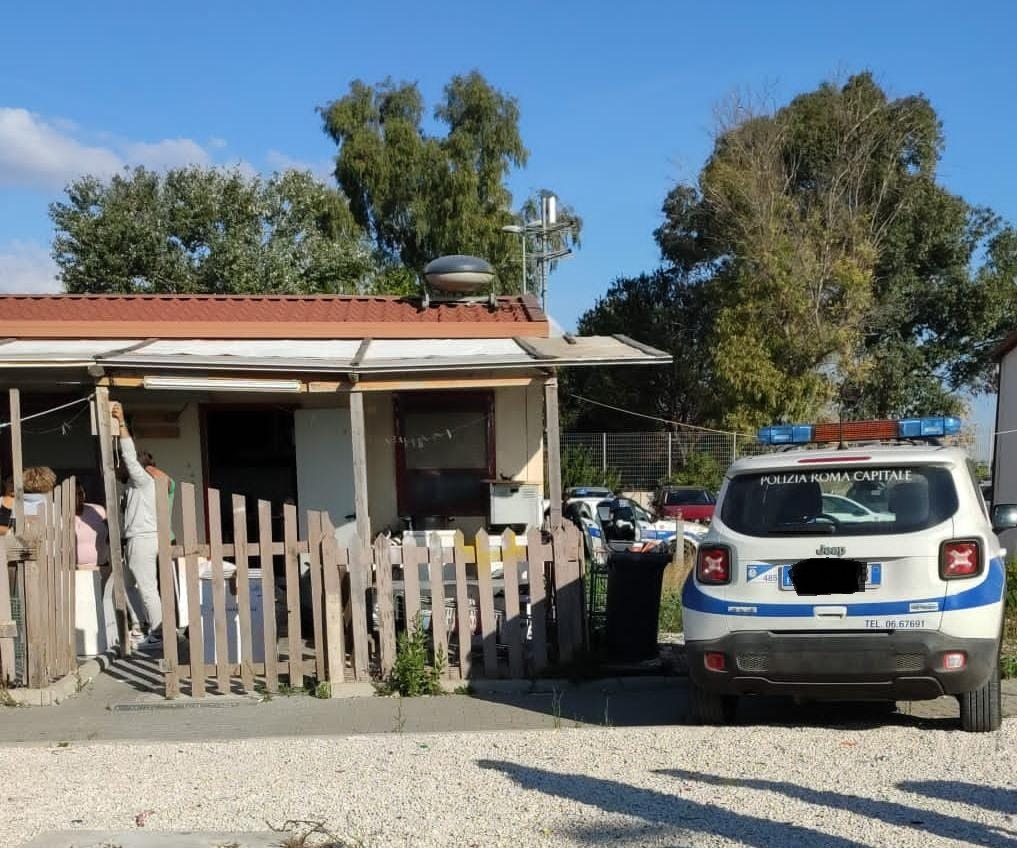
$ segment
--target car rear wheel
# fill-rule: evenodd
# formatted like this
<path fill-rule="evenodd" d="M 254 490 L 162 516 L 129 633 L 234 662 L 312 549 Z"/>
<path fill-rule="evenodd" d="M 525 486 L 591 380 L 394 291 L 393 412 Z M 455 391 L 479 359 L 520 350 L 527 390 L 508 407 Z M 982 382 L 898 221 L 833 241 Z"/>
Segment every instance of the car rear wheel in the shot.
<path fill-rule="evenodd" d="M 967 732 L 991 732 L 999 729 L 1001 724 L 1001 691 L 999 667 L 997 662 L 988 681 L 981 687 L 971 692 L 964 693 L 957 696 L 960 708 L 960 720 L 962 729 Z"/>
<path fill-rule="evenodd" d="M 712 725 L 725 725 L 734 722 L 737 710 L 737 696 L 729 695 L 723 695 L 705 690 L 690 680 L 689 699 L 691 718 L 694 723 Z"/>

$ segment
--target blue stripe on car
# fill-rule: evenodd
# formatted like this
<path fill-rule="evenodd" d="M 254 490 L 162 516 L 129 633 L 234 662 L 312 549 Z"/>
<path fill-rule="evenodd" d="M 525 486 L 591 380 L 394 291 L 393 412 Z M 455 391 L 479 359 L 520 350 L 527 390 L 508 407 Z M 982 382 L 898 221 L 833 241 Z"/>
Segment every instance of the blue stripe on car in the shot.
<path fill-rule="evenodd" d="M 1005 573 L 1002 559 L 995 558 L 990 561 L 987 576 L 976 586 L 945 598 L 910 599 L 894 601 L 850 604 L 846 605 L 848 616 L 868 617 L 913 614 L 910 608 L 913 604 L 935 604 L 945 612 L 970 609 L 997 603 L 1002 600 L 1005 583 Z M 723 599 L 706 595 L 691 577 L 685 584 L 682 597 L 683 605 L 690 610 L 706 613 L 728 615 L 730 607 L 754 607 L 754 616 L 781 618 L 814 617 L 814 605 L 806 603 L 774 604 Z"/>

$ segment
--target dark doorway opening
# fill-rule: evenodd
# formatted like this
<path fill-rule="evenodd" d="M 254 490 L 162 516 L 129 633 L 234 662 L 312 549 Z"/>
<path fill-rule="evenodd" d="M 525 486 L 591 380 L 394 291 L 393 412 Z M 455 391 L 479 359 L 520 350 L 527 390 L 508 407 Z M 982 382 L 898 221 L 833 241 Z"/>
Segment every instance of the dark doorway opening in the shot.
<path fill-rule="evenodd" d="M 273 540 L 283 540 L 283 505 L 297 503 L 296 454 L 294 436 L 293 408 L 271 407 L 228 407 L 210 406 L 203 409 L 203 437 L 206 486 L 220 490 L 224 542 L 233 543 L 232 496 L 238 494 L 246 497 L 248 537 L 252 542 L 258 539 L 258 500 L 268 500 L 272 506 Z"/>

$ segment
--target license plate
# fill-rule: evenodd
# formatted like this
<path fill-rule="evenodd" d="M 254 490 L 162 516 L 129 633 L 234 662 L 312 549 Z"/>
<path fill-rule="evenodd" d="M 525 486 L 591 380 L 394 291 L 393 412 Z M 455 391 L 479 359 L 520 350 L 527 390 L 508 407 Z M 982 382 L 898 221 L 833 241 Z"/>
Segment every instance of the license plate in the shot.
<path fill-rule="evenodd" d="M 866 589 L 877 587 L 881 585 L 882 567 L 881 563 L 868 563 L 865 586 Z M 780 590 L 794 591 L 795 587 L 791 579 L 791 565 L 783 565 L 780 570 Z"/>

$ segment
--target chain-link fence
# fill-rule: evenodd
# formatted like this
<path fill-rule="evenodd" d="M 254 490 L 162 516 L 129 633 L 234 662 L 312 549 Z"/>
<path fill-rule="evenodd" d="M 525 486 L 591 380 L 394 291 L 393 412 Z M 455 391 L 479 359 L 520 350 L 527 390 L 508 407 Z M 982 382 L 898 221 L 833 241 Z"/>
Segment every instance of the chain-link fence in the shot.
<path fill-rule="evenodd" d="M 604 471 L 613 471 L 619 475 L 622 487 L 629 490 L 650 490 L 693 464 L 702 465 L 703 459 L 708 458 L 724 469 L 736 458 L 756 454 L 766 449 L 752 437 L 734 434 L 717 433 L 652 431 L 648 432 L 567 432 L 562 434 L 561 448 L 564 462 L 577 452 L 585 453 L 586 464 L 598 466 Z"/>

